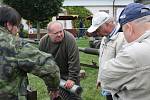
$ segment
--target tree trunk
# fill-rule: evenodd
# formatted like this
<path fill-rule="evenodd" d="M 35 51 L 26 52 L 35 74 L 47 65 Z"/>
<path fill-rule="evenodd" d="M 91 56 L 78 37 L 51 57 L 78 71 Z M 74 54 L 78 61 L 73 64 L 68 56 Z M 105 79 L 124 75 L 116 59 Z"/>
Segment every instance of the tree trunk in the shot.
<path fill-rule="evenodd" d="M 40 37 L 40 23 L 41 22 L 37 21 L 37 38 L 39 41 Z"/>

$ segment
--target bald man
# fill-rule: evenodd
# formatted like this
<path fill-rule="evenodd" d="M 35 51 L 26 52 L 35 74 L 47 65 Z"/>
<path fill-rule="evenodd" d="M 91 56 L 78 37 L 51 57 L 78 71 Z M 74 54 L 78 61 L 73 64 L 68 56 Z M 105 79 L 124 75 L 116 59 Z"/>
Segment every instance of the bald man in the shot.
<path fill-rule="evenodd" d="M 80 70 L 79 56 L 79 52 L 74 36 L 70 33 L 66 31 L 63 30 L 63 24 L 57 21 L 53 21 L 48 24 L 47 27 L 48 34 L 47 34 L 41 38 L 39 48 L 40 50 L 45 52 L 47 53 L 51 53 L 53 56 L 56 62 L 60 69 L 61 77 L 61 79 L 63 79 L 67 81 L 65 85 L 65 88 L 69 89 L 73 87 L 74 84 L 79 85 L 80 85 L 79 77 L 78 77 Z M 65 100 L 80 100 L 81 98 L 69 92 L 64 89 L 60 88 L 59 91 L 61 97 Z"/>

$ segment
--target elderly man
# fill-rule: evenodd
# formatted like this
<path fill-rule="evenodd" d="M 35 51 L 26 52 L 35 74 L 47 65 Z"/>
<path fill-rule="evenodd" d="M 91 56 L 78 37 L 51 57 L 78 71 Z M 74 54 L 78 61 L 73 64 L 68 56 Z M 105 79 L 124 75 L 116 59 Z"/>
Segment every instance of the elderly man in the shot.
<path fill-rule="evenodd" d="M 93 15 L 92 23 L 91 27 L 87 30 L 89 33 L 94 33 L 98 35 L 99 36 L 103 36 L 100 47 L 99 62 L 99 67 L 102 67 L 103 67 L 103 64 L 108 60 L 112 58 L 115 58 L 116 56 L 116 55 L 121 48 L 122 46 L 125 42 L 124 36 L 122 32 L 118 32 L 119 28 L 120 30 L 120 25 L 115 23 L 114 19 L 111 16 L 104 12 L 99 12 Z M 104 90 L 103 89 L 102 93 L 105 97 L 106 95 L 107 100 L 112 100 L 112 96 L 111 95 L 108 91 Z M 100 87 L 100 68 L 99 69 L 99 71 L 97 81 L 97 88 Z"/>
<path fill-rule="evenodd" d="M 123 31 L 126 39 L 128 43 L 122 48 L 115 58 L 105 62 L 103 67 L 101 67 L 100 72 L 101 85 L 103 89 L 107 89 L 106 90 L 111 92 L 112 95 L 114 100 L 150 100 L 150 84 L 149 80 L 150 74 L 150 60 L 149 62 L 150 56 L 150 7 L 137 3 L 132 3 L 125 7 L 121 14 L 119 18 L 119 21 L 122 27 L 123 27 Z"/>
<path fill-rule="evenodd" d="M 60 22 L 56 21 L 52 22 L 50 22 L 47 26 L 48 34 L 47 34 L 41 38 L 40 43 L 39 49 L 42 51 L 52 54 L 58 66 L 59 66 L 61 78 L 67 81 L 65 84 L 65 88 L 69 89 L 73 87 L 74 83 L 75 84 L 79 85 L 80 83 L 79 76 L 78 76 L 80 71 L 79 54 L 78 48 L 76 43 L 75 39 L 72 34 L 68 32 L 63 30 L 63 26 Z M 81 98 L 69 92 L 62 88 L 60 88 L 60 96 L 65 100 L 78 100 Z"/>

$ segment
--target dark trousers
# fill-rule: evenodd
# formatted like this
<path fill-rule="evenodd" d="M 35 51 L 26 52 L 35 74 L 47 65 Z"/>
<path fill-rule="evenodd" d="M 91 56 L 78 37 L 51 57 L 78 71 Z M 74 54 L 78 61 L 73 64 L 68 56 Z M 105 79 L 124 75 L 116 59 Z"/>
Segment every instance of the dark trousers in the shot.
<path fill-rule="evenodd" d="M 112 95 L 107 95 L 106 98 L 106 100 L 113 100 L 112 97 Z"/>
<path fill-rule="evenodd" d="M 0 94 L 0 100 L 18 100 L 18 96 L 17 96 L 10 94 Z"/>

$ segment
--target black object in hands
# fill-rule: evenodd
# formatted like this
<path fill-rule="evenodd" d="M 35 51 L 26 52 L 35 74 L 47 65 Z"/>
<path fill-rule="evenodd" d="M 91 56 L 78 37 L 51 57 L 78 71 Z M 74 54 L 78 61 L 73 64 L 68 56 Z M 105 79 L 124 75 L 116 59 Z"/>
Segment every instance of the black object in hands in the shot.
<path fill-rule="evenodd" d="M 78 96 L 80 96 L 83 90 L 82 87 L 78 86 L 80 85 L 75 85 L 70 89 L 66 89 L 64 86 L 66 82 L 65 80 L 61 79 L 60 82 L 60 86 L 59 84 L 60 87 L 65 89 L 70 92 Z M 56 100 L 57 100 L 57 99 L 56 98 Z"/>
<path fill-rule="evenodd" d="M 62 96 L 59 96 L 53 99 L 54 100 L 64 100 L 60 97 Z"/>

